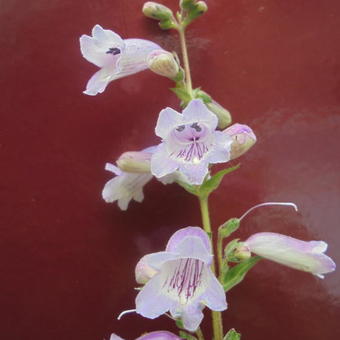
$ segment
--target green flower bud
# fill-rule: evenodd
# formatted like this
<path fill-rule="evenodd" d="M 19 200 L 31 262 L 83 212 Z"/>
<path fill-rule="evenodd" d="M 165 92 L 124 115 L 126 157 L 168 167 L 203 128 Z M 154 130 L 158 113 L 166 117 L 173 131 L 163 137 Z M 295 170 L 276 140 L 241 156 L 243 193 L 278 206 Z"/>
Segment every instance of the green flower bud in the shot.
<path fill-rule="evenodd" d="M 207 2 L 202 1 L 198 1 L 200 2 L 197 2 L 196 7 L 197 11 L 201 14 L 205 13 L 208 9 L 208 7 L 206 3 Z"/>
<path fill-rule="evenodd" d="M 220 105 L 220 104 L 213 100 L 211 103 L 206 103 L 207 106 L 209 110 L 215 114 L 218 118 L 218 126 L 220 129 L 224 129 L 225 128 L 229 125 L 231 124 L 232 120 L 230 112 Z"/>
<path fill-rule="evenodd" d="M 249 259 L 251 257 L 251 253 L 249 248 L 243 243 L 239 243 L 235 250 L 234 251 L 232 255 L 235 259 L 242 261 Z"/>
<path fill-rule="evenodd" d="M 149 69 L 158 74 L 172 79 L 176 78 L 180 70 L 178 63 L 172 53 L 162 50 L 156 50 L 151 52 L 148 57 L 147 62 Z"/>
<path fill-rule="evenodd" d="M 163 21 L 169 21 L 167 20 L 173 21 L 174 16 L 172 10 L 165 6 L 161 4 L 154 2 L 146 2 L 143 6 L 142 10 L 145 16 L 146 16 L 153 19 Z"/>

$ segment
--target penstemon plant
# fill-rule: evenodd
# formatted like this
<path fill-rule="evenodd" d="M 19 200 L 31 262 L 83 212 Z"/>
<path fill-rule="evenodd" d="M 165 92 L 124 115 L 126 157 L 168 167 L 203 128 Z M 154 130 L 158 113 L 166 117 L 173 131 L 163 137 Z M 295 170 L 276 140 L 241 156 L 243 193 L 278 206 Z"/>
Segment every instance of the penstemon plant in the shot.
<path fill-rule="evenodd" d="M 335 263 L 325 254 L 327 243 L 320 241 L 304 241 L 280 234 L 268 232 L 255 233 L 243 241 L 229 238 L 240 226 L 244 218 L 256 208 L 271 205 L 282 205 L 298 209 L 292 202 L 267 202 L 256 205 L 239 217 L 230 218 L 218 228 L 215 235 L 211 226 L 208 201 L 211 193 L 217 189 L 225 176 L 237 170 L 240 165 L 230 166 L 217 172 L 213 171 L 213 164 L 226 163 L 241 156 L 255 144 L 256 136 L 250 127 L 238 123 L 231 125 L 231 114 L 199 87 L 193 89 L 185 33 L 188 25 L 207 11 L 207 5 L 204 1 L 180 0 L 177 14 L 165 6 L 154 2 L 146 2 L 143 7 L 144 16 L 157 20 L 161 29 L 178 31 L 182 55 L 182 63 L 176 54 L 165 50 L 153 42 L 141 39 L 123 39 L 116 33 L 96 25 L 92 30 L 92 36 L 84 35 L 80 38 L 81 52 L 86 59 L 100 68 L 87 83 L 85 94 L 96 95 L 103 92 L 111 81 L 148 69 L 173 81 L 175 86 L 171 90 L 179 97 L 182 113 L 168 107 L 160 111 L 154 132 L 160 139 L 160 144 L 140 150 L 124 152 L 114 164 L 107 163 L 105 169 L 116 175 L 105 184 L 102 195 L 106 202 L 117 202 L 120 210 L 127 210 L 130 200 L 143 201 L 143 187 L 154 178 L 164 184 L 176 183 L 188 192 L 198 198 L 202 219 L 202 226 L 189 226 L 178 230 L 172 235 L 163 251 L 146 255 L 137 263 L 135 270 L 136 281 L 140 285 L 134 308 L 121 313 L 119 319 L 127 313 L 136 313 L 146 318 L 153 319 L 165 314 L 174 320 L 179 328 L 178 335 L 163 330 L 142 335 L 139 340 L 209 339 L 202 332 L 200 325 L 203 320 L 203 308 L 208 307 L 212 312 L 213 340 L 236 340 L 241 338 L 240 333 L 232 329 L 227 332 L 223 329 L 222 314 L 227 308 L 226 293 L 242 281 L 250 269 L 264 258 L 295 269 L 311 273 L 321 278 L 325 274 L 335 270 Z M 111 340 L 123 340 L 119 336 L 112 334 Z"/>

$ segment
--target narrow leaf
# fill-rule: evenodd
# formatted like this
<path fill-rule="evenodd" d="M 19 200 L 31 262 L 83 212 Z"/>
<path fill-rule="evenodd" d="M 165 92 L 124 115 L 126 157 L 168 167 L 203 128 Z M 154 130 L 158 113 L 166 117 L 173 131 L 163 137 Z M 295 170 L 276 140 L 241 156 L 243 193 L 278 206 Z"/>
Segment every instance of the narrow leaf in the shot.
<path fill-rule="evenodd" d="M 226 292 L 238 284 L 243 280 L 245 276 L 248 272 L 255 264 L 261 260 L 261 257 L 257 256 L 254 256 L 229 269 L 226 273 L 222 278 L 222 284 Z"/>
<path fill-rule="evenodd" d="M 179 334 L 182 339 L 192 340 L 196 340 L 198 339 L 194 336 L 184 331 L 180 331 Z"/>
<path fill-rule="evenodd" d="M 200 190 L 202 195 L 206 195 L 207 196 L 212 192 L 218 188 L 224 176 L 236 170 L 240 167 L 240 164 L 237 164 L 237 165 L 220 171 L 213 175 L 210 179 L 203 183 Z"/>

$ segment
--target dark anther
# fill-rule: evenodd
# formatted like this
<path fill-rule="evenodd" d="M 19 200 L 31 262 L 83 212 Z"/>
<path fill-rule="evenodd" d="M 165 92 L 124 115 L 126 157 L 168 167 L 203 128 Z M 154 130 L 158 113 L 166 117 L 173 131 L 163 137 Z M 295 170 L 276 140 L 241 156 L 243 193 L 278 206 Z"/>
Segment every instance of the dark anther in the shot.
<path fill-rule="evenodd" d="M 116 48 L 109 48 L 109 50 L 105 53 L 109 54 L 116 55 L 120 53 L 121 52 L 120 49 L 115 47 Z"/>
<path fill-rule="evenodd" d="M 179 126 L 175 129 L 179 132 L 180 132 L 184 130 L 185 129 L 185 125 L 180 125 L 182 126 Z"/>
<path fill-rule="evenodd" d="M 201 132 L 202 130 L 202 129 L 198 124 L 196 121 L 195 123 L 193 123 L 190 127 L 194 129 L 198 132 Z"/>

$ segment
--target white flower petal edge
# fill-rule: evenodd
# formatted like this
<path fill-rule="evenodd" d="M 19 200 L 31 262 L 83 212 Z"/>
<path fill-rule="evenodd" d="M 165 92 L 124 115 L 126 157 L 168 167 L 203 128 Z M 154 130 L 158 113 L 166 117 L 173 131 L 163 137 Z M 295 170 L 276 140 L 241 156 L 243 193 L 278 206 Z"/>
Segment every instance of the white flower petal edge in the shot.
<path fill-rule="evenodd" d="M 205 177 L 208 173 L 209 164 L 226 162 L 230 160 L 230 151 L 232 139 L 228 134 L 216 130 L 218 122 L 216 115 L 209 111 L 203 102 L 199 98 L 191 101 L 181 114 L 171 108 L 167 108 L 161 111 L 156 125 L 155 132 L 162 140 L 151 159 L 151 172 L 155 177 L 160 178 L 173 173 L 177 171 L 183 174 L 189 184 L 199 185 L 203 183 Z"/>
<path fill-rule="evenodd" d="M 149 274 L 149 280 L 136 297 L 136 312 L 145 317 L 153 319 L 169 311 L 174 318 L 182 318 L 184 327 L 190 331 L 194 331 L 198 328 L 203 316 L 202 310 L 206 305 L 213 310 L 220 311 L 227 309 L 226 297 L 223 288 L 210 269 L 210 265 L 212 260 L 212 256 L 209 239 L 206 233 L 199 227 L 188 227 L 179 230 L 171 237 L 165 251 L 144 256 L 140 262 L 147 263 L 145 277 Z M 143 268 L 139 264 L 137 266 L 141 272 L 138 274 L 142 275 Z M 150 268 L 156 271 L 150 275 Z"/>
<path fill-rule="evenodd" d="M 156 331 L 149 333 L 145 334 L 140 337 L 139 337 L 135 340 L 181 340 L 178 336 L 174 335 L 174 334 L 167 331 Z M 110 338 L 110 340 L 125 340 L 115 334 L 112 334 Z"/>
<path fill-rule="evenodd" d="M 152 175 L 148 173 L 130 173 L 124 172 L 112 164 L 107 163 L 105 169 L 112 172 L 117 175 L 117 176 L 110 180 L 106 183 L 102 192 L 102 197 L 107 203 L 111 203 L 117 200 L 118 205 L 121 210 L 127 210 L 130 201 L 133 199 L 138 202 L 142 202 L 144 198 L 143 189 L 144 185 L 148 183 L 152 179 Z"/>
<path fill-rule="evenodd" d="M 112 31 L 104 29 L 99 25 L 95 25 L 92 30 L 92 36 L 84 35 L 80 36 L 80 46 L 81 52 L 84 58 L 102 69 L 95 73 L 88 82 L 86 89 L 84 93 L 88 95 L 95 95 L 104 91 L 108 84 L 112 81 L 144 70 L 148 68 L 147 59 L 150 52 L 157 50 L 163 50 L 160 46 L 151 41 L 142 39 L 127 39 L 123 40 L 119 35 Z"/>
<path fill-rule="evenodd" d="M 274 233 L 264 232 L 255 234 L 249 237 L 244 244 L 248 247 L 250 251 L 262 257 L 298 270 L 309 272 L 321 278 L 325 278 L 323 274 L 329 273 L 335 270 L 336 266 L 334 262 L 331 258 L 324 254 L 327 248 L 327 244 L 322 241 L 304 241 L 280 234 Z"/>

